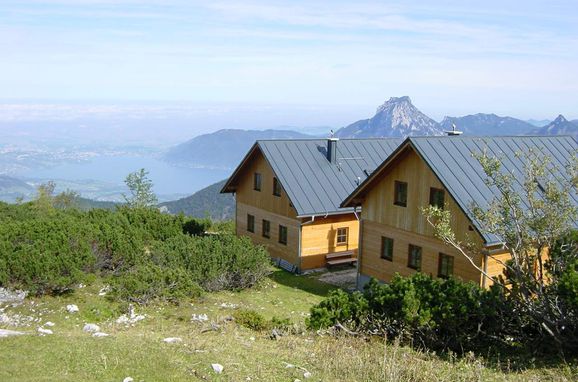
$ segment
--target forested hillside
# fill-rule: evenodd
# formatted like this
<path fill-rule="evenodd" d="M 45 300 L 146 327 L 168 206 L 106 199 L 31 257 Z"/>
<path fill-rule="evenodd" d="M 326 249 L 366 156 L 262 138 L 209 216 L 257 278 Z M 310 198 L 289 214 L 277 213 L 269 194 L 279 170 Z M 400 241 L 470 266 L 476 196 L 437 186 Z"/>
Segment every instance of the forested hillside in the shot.
<path fill-rule="evenodd" d="M 192 195 L 185 198 L 159 204 L 161 211 L 176 214 L 182 213 L 187 216 L 198 218 L 203 218 L 207 217 L 219 221 L 233 219 L 235 212 L 235 200 L 233 195 L 229 194 L 219 194 L 226 181 L 227 180 L 224 180 L 200 190 Z"/>

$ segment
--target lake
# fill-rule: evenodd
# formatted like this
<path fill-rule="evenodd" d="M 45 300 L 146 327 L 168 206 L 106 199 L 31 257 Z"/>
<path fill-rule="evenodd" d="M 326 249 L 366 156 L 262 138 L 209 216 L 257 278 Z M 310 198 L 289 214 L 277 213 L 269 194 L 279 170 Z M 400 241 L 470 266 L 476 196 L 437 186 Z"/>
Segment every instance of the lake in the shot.
<path fill-rule="evenodd" d="M 200 169 L 179 167 L 173 166 L 163 161 L 153 157 L 133 156 L 98 156 L 86 162 L 76 163 L 64 163 L 51 168 L 27 170 L 17 175 L 24 177 L 51 180 L 64 180 L 77 181 L 90 180 L 118 185 L 123 185 L 124 180 L 128 174 L 143 168 L 149 172 L 149 178 L 153 181 L 155 193 L 163 200 L 169 200 L 177 197 L 187 196 L 203 188 L 226 178 L 230 175 L 231 171 L 225 170 Z"/>

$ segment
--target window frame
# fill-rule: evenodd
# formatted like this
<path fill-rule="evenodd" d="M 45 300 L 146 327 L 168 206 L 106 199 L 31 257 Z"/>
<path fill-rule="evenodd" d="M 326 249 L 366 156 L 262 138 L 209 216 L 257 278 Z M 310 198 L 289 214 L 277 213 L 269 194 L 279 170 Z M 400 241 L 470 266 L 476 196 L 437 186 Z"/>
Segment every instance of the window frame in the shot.
<path fill-rule="evenodd" d="M 439 254 L 438 265 L 438 277 L 443 278 L 448 278 L 452 276 L 453 276 L 454 272 L 453 273 L 454 267 L 454 256 L 448 255 L 440 252 Z M 450 262 L 445 264 L 445 267 L 444 264 L 444 259 L 448 260 L 452 260 Z M 452 269 L 449 269 L 449 274 L 448 271 L 448 265 L 450 265 Z M 442 273 L 442 271 L 444 271 L 447 273 Z"/>
<path fill-rule="evenodd" d="M 423 254 L 423 248 L 419 246 L 411 244 L 409 244 L 408 247 L 408 263 L 407 265 L 408 267 L 417 271 L 421 271 L 421 266 Z M 413 250 L 418 250 L 419 256 L 417 256 L 418 261 L 411 261 L 415 259 Z M 415 264 L 413 263 L 417 263 L 417 265 Z"/>
<path fill-rule="evenodd" d="M 247 231 L 253 233 L 255 233 L 255 216 L 250 214 L 247 214 Z"/>
<path fill-rule="evenodd" d="M 273 195 L 277 197 L 280 197 L 281 195 L 281 185 L 277 177 L 273 177 Z"/>
<path fill-rule="evenodd" d="M 381 243 L 380 258 L 389 261 L 393 261 L 393 259 L 394 239 L 385 236 L 381 236 Z M 391 243 L 390 244 L 388 248 L 389 256 L 384 256 L 385 250 L 386 245 L 384 244 L 389 241 Z"/>
<path fill-rule="evenodd" d="M 262 189 L 262 177 L 261 173 L 257 172 L 254 172 L 253 190 L 258 191 L 260 192 Z"/>
<path fill-rule="evenodd" d="M 269 220 L 263 219 L 262 220 L 262 236 L 266 238 L 270 238 L 270 227 L 271 225 Z"/>
<path fill-rule="evenodd" d="M 393 204 L 397 206 L 403 207 L 407 207 L 408 191 L 408 183 L 406 182 L 396 180 L 395 182 L 394 180 L 394 197 Z M 405 188 L 404 193 L 405 191 L 405 200 L 403 201 L 398 201 L 400 194 L 400 187 L 404 187 Z"/>
<path fill-rule="evenodd" d="M 280 224 L 279 227 L 278 237 L 278 241 L 280 244 L 287 245 L 288 239 L 288 231 L 287 227 Z"/>
<path fill-rule="evenodd" d="M 348 244 L 349 228 L 347 227 L 341 227 L 336 229 L 336 244 L 337 246 L 346 245 Z M 341 238 L 344 237 L 344 241 L 340 241 L 340 237 Z M 345 232 L 344 234 L 340 234 L 340 231 L 344 231 Z"/>
<path fill-rule="evenodd" d="M 432 187 L 430 187 L 429 204 L 431 206 L 435 206 L 439 208 L 440 209 L 444 209 L 445 203 L 445 190 L 440 188 Z M 442 196 L 442 201 L 441 205 L 438 204 L 439 200 L 436 200 L 436 196 L 437 194 L 439 198 L 440 193 Z"/>

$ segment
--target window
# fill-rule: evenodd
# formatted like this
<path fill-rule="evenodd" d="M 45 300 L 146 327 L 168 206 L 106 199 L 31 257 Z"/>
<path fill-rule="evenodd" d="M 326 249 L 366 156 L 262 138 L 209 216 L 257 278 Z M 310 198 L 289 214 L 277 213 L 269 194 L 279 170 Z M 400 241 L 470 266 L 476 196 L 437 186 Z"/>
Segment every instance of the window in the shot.
<path fill-rule="evenodd" d="M 431 187 L 433 188 L 430 188 L 430 198 L 429 203 L 431 206 L 435 206 L 441 209 L 445 208 L 444 207 L 444 200 L 445 194 L 444 190 L 435 188 Z"/>
<path fill-rule="evenodd" d="M 273 195 L 276 196 L 281 196 L 281 185 L 277 178 L 275 176 L 273 179 Z"/>
<path fill-rule="evenodd" d="M 259 191 L 261 191 L 261 178 L 262 180 L 261 174 L 256 172 L 255 174 L 254 172 L 254 190 Z"/>
<path fill-rule="evenodd" d="M 422 248 L 418 246 L 412 245 L 410 243 L 408 250 L 408 267 L 419 271 L 421 268 Z"/>
<path fill-rule="evenodd" d="M 440 253 L 439 256 L 438 273 L 438 277 L 441 277 L 446 278 L 452 275 L 453 273 L 454 257 Z"/>
<path fill-rule="evenodd" d="M 338 228 L 337 231 L 337 235 L 336 239 L 337 245 L 346 245 L 348 241 L 348 228 L 346 227 L 344 228 Z"/>
<path fill-rule="evenodd" d="M 282 225 L 279 225 L 279 243 L 286 245 L 287 245 L 287 227 Z"/>
<path fill-rule="evenodd" d="M 247 231 L 255 233 L 255 217 L 252 215 L 248 214 L 247 217 Z"/>
<path fill-rule="evenodd" d="M 407 192 L 408 186 L 407 182 L 395 181 L 394 186 L 394 204 L 399 206 L 406 207 L 407 205 Z"/>
<path fill-rule="evenodd" d="M 392 261 L 393 257 L 393 239 L 386 237 L 382 236 L 381 241 L 381 258 L 391 261 Z"/>
<path fill-rule="evenodd" d="M 262 236 L 266 238 L 270 238 L 270 221 L 263 219 L 262 222 Z"/>

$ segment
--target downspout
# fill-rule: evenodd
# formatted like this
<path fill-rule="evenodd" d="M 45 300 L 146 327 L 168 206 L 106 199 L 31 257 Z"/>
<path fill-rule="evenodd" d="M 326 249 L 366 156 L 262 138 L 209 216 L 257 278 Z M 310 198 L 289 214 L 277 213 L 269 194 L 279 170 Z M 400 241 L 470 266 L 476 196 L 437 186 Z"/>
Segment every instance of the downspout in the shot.
<path fill-rule="evenodd" d="M 302 244 L 302 223 L 299 227 L 298 238 L 298 272 L 300 275 L 302 268 L 302 258 L 301 254 Z"/>
<path fill-rule="evenodd" d="M 359 289 L 360 271 L 361 267 L 361 263 L 362 255 L 361 257 L 362 249 L 362 242 L 363 222 L 359 217 L 357 213 L 357 206 L 355 206 L 354 209 L 354 214 L 359 222 L 358 244 L 357 264 L 356 265 L 357 269 L 356 278 L 356 289 Z"/>

